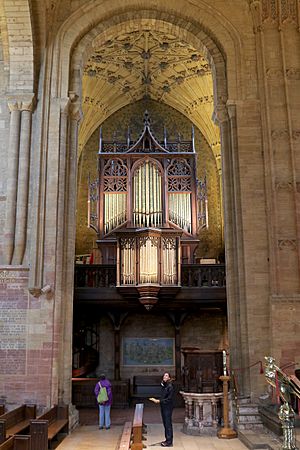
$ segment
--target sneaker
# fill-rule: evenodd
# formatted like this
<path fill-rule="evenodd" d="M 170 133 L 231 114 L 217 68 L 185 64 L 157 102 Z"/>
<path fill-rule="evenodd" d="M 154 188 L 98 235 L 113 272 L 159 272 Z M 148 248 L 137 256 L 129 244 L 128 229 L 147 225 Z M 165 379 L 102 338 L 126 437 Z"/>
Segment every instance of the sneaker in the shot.
<path fill-rule="evenodd" d="M 101 430 L 105 427 L 101 426 L 103 427 L 99 427 L 99 430 Z"/>
<path fill-rule="evenodd" d="M 106 430 L 110 429 L 110 425 L 109 427 L 106 427 Z"/>
<path fill-rule="evenodd" d="M 165 441 L 161 443 L 161 446 L 164 447 L 173 447 L 173 444 L 171 443 L 169 443 Z"/>

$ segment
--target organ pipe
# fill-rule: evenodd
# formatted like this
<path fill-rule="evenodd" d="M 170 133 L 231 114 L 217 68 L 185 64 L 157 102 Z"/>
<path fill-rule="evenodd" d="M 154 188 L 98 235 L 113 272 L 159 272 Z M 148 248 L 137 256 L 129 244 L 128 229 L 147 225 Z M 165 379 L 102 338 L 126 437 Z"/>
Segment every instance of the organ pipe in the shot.
<path fill-rule="evenodd" d="M 105 207 L 104 216 L 104 225 L 106 234 L 110 232 L 115 228 L 123 224 L 126 220 L 126 205 L 127 197 L 126 199 L 127 193 L 106 193 L 105 198 L 104 209 Z"/>
<path fill-rule="evenodd" d="M 173 194 L 173 193 L 169 195 L 169 216 L 171 221 L 187 232 L 191 233 L 191 224 L 192 220 L 191 213 L 191 193 L 179 193 Z"/>
<path fill-rule="evenodd" d="M 157 167 L 151 161 L 146 161 L 135 171 L 133 187 L 134 185 L 133 206 L 133 222 L 135 226 L 144 227 L 156 227 L 161 225 L 162 217 L 161 181 L 161 175 Z"/>

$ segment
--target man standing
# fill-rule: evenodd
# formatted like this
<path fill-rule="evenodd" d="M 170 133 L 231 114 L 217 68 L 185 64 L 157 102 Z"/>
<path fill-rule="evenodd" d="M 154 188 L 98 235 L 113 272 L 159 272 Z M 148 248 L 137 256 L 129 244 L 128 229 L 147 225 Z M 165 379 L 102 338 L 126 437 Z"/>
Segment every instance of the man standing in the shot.
<path fill-rule="evenodd" d="M 110 419 L 110 411 L 112 403 L 112 393 L 111 384 L 104 374 L 102 374 L 99 381 L 96 385 L 94 389 L 94 392 L 97 400 L 97 398 L 101 388 L 105 388 L 107 392 L 107 396 L 108 398 L 105 402 L 98 403 L 99 409 L 99 429 L 103 429 L 105 425 L 106 430 L 110 429 L 111 422 Z"/>
<path fill-rule="evenodd" d="M 155 403 L 160 403 L 162 419 L 165 431 L 165 440 L 161 444 L 162 447 L 173 447 L 173 436 L 172 417 L 174 397 L 174 388 L 170 374 L 167 372 L 164 373 L 161 385 L 161 394 L 160 399 L 151 398 L 149 399 Z"/>

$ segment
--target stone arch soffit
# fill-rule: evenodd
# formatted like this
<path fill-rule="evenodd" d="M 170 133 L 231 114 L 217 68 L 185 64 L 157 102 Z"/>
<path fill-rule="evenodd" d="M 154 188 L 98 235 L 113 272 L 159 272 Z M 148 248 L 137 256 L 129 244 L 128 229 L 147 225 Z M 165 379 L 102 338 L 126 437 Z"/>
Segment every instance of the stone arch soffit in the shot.
<path fill-rule="evenodd" d="M 4 29 L 4 46 L 7 46 L 4 50 L 4 57 L 6 56 L 5 64 L 9 67 L 9 88 L 10 92 L 17 92 L 28 91 L 32 92 L 34 87 L 34 69 L 33 42 L 31 8 L 28 0 L 19 0 L 18 5 L 22 14 L 16 17 L 14 8 L 15 4 L 15 0 L 3 0 L 0 7 L 2 31 Z M 22 79 L 17 79 L 13 76 L 19 72 L 22 67 Z M 18 54 L 13 50 L 18 47 L 22 50 L 22 54 Z M 20 28 L 16 28 L 16 19 L 20 24 Z M 25 41 L 28 45 L 23 45 Z"/>
<path fill-rule="evenodd" d="M 225 16 L 200 0 L 192 8 L 190 3 L 185 0 L 180 0 L 184 5 L 181 11 L 188 11 L 189 15 L 185 14 L 175 15 L 171 10 L 171 1 L 158 0 L 160 5 L 154 10 L 150 9 L 141 10 L 142 6 L 133 0 L 134 9 L 127 6 L 127 11 L 120 15 L 115 1 L 111 1 L 106 8 L 110 10 L 105 17 L 103 4 L 95 6 L 94 1 L 88 3 L 83 10 L 77 10 L 62 26 L 56 36 L 54 44 L 56 57 L 53 66 L 53 81 L 51 95 L 55 97 L 66 97 L 70 90 L 80 94 L 83 63 L 92 47 L 93 40 L 97 37 L 97 42 L 102 37 L 104 43 L 114 31 L 119 32 L 121 26 L 123 31 L 130 31 L 140 27 L 142 20 L 150 22 L 152 29 L 163 29 L 192 44 L 200 50 L 206 49 L 206 54 L 213 67 L 216 99 L 218 103 L 225 103 L 229 94 L 232 99 L 243 97 L 239 81 L 241 76 L 242 58 L 242 45 L 239 32 Z M 227 72 L 226 67 L 230 66 L 231 70 Z M 170 3 L 170 11 L 167 10 Z M 139 5 L 140 9 L 136 10 Z"/>
<path fill-rule="evenodd" d="M 175 35 L 182 40 L 191 44 L 205 55 L 206 58 L 210 60 L 213 69 L 215 101 L 215 105 L 225 104 L 227 99 L 226 64 L 223 51 L 211 40 L 209 40 L 202 30 L 197 29 L 191 30 L 184 29 L 176 26 L 172 23 L 159 20 L 155 20 L 155 24 L 151 23 L 151 29 L 154 29 Z M 80 94 L 81 92 L 81 77 L 77 74 L 81 74 L 86 60 L 93 49 L 94 42 L 97 41 L 97 46 L 101 46 L 101 43 L 113 37 L 119 30 L 121 25 L 124 32 L 133 31 L 145 26 L 149 26 L 149 19 L 142 18 L 112 26 L 100 34 L 97 26 L 91 34 L 86 35 L 79 43 L 72 56 L 71 67 L 71 74 L 76 75 L 70 79 L 70 90 Z M 80 154 L 88 139 L 100 124 L 116 111 L 112 109 L 109 114 L 101 118 L 95 115 L 94 120 L 82 123 L 83 126 L 78 155 Z M 193 118 L 187 117 L 193 122 L 195 126 L 199 128 L 206 138 L 208 137 L 206 130 L 207 124 L 202 120 L 193 121 Z M 209 41 L 209 48 L 202 43 Z M 212 58 L 211 54 L 215 55 Z"/>

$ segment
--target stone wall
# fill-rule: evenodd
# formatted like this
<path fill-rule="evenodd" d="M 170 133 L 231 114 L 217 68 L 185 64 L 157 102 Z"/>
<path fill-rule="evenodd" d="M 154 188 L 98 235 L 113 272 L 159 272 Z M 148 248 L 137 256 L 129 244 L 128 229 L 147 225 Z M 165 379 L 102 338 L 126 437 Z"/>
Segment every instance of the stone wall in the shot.
<path fill-rule="evenodd" d="M 8 266 L 0 271 L 0 331 L 1 335 L 0 350 L 0 398 L 9 408 L 26 402 L 36 404 L 41 408 L 45 407 L 52 402 L 51 391 L 52 369 L 54 349 L 52 315 L 53 311 L 53 301 L 45 296 L 38 298 L 31 296 L 28 291 L 28 269 L 21 268 L 17 269 Z"/>
<path fill-rule="evenodd" d="M 174 327 L 166 316 L 162 315 L 159 316 L 149 313 L 143 315 L 137 314 L 130 314 L 125 320 L 121 327 L 120 335 L 121 341 L 121 379 L 130 379 L 132 384 L 133 376 L 138 375 L 159 375 L 165 371 L 169 371 L 175 376 L 175 365 L 169 366 L 154 366 L 148 365 L 142 366 L 124 366 L 122 358 L 122 338 L 174 338 L 175 334 Z M 221 350 L 227 345 L 227 333 L 226 318 L 223 314 L 218 315 L 207 313 L 196 313 L 188 316 L 183 323 L 180 330 L 181 340 L 181 347 L 196 347 L 202 350 L 210 351 Z M 114 375 L 114 333 L 112 324 L 108 317 L 104 316 L 100 319 L 100 344 L 99 365 L 96 370 L 97 376 L 104 372 L 109 378 L 113 379 Z M 183 357 L 182 362 L 183 367 Z"/>

